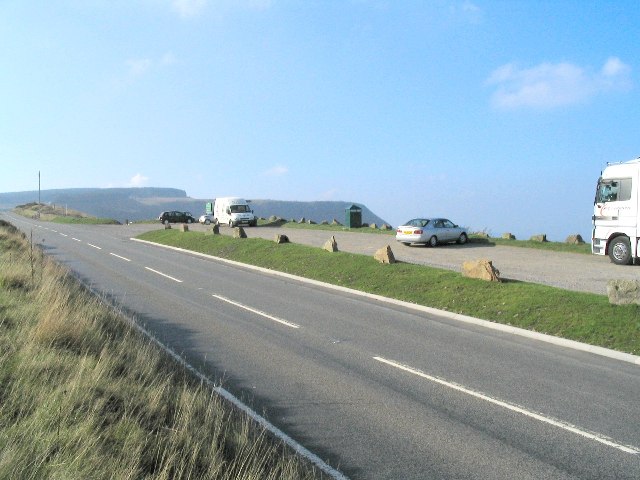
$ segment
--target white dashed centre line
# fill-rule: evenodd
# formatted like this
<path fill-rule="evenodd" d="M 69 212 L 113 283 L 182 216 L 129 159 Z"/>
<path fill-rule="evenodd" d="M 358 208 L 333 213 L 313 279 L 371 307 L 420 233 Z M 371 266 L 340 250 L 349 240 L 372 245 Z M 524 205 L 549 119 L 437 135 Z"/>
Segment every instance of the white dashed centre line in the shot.
<path fill-rule="evenodd" d="M 375 360 L 420 377 L 466 394 L 537 420 L 609 446 L 630 454 L 640 454 L 640 449 L 636 447 L 621 444 L 601 434 L 586 431 L 568 423 L 548 417 L 542 414 L 530 411 L 520 406 L 499 400 L 484 394 L 467 388 L 459 384 L 449 382 L 408 366 L 380 357 L 373 357 Z"/>
<path fill-rule="evenodd" d="M 264 317 L 271 320 L 289 327 L 298 329 L 300 326 L 296 324 L 279 318 L 268 314 L 259 310 L 252 308 L 229 299 L 225 297 L 219 295 L 213 294 L 213 297 L 251 312 Z"/>
<path fill-rule="evenodd" d="M 72 240 L 79 242 L 83 242 L 81 240 L 76 238 L 72 237 Z"/>
<path fill-rule="evenodd" d="M 148 267 L 145 267 L 145 269 L 162 276 L 172 280 L 178 283 L 182 283 L 184 281 L 175 278 L 163 273 Z"/>
<path fill-rule="evenodd" d="M 60 235 L 64 237 L 68 237 L 68 235 L 63 233 L 59 233 Z"/>
<path fill-rule="evenodd" d="M 87 243 L 87 245 L 96 249 L 101 250 L 102 248 L 98 246 L 94 245 L 90 243 Z"/>
<path fill-rule="evenodd" d="M 109 254 L 115 257 L 119 258 L 125 261 L 130 262 L 131 260 L 127 258 L 121 256 L 114 253 L 111 253 Z"/>

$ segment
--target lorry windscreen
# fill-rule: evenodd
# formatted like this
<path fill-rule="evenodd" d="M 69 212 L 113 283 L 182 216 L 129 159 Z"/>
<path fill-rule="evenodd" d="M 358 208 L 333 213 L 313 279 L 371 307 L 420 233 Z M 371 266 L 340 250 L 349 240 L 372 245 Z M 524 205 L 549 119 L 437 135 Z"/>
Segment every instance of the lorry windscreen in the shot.
<path fill-rule="evenodd" d="M 618 201 L 627 201 L 631 199 L 632 179 L 630 178 L 621 178 L 619 179 L 600 179 L 598 183 L 596 195 L 595 203 L 602 203 Z"/>

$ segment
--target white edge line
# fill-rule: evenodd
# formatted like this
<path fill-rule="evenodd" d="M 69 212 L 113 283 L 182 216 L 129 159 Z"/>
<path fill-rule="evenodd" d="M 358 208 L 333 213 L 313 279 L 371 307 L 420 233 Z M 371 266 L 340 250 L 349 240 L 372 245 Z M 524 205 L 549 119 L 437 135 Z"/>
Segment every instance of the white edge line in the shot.
<path fill-rule="evenodd" d="M 145 267 L 145 269 L 169 279 L 170 279 L 178 283 L 182 283 L 183 281 L 168 275 L 161 272 L 153 269 L 149 267 Z"/>
<path fill-rule="evenodd" d="M 545 415 L 528 410 L 523 407 L 500 400 L 487 395 L 480 392 L 469 389 L 459 384 L 447 381 L 425 373 L 417 369 L 380 357 L 375 356 L 375 360 L 444 386 L 493 404 L 537 420 L 573 433 L 586 438 L 617 449 L 630 454 L 636 455 L 640 453 L 639 449 L 635 447 L 621 444 L 603 435 L 586 431 L 569 423 L 552 418 Z"/>
<path fill-rule="evenodd" d="M 130 238 L 130 240 L 190 254 L 219 261 L 232 265 L 294 280 L 383 302 L 462 322 L 528 338 L 556 345 L 562 347 L 594 354 L 640 366 L 640 356 L 628 353 L 613 350 L 576 341 L 553 336 L 520 328 L 441 310 L 408 302 L 322 282 L 274 270 L 263 268 L 189 250 L 134 238 Z"/>
<path fill-rule="evenodd" d="M 264 317 L 271 320 L 292 328 L 298 329 L 300 326 L 294 323 L 284 320 L 261 311 L 247 306 L 234 301 L 222 296 L 216 294 L 212 294 L 213 297 L 251 312 Z"/>
<path fill-rule="evenodd" d="M 131 262 L 131 260 L 127 258 L 121 256 L 111 252 L 111 253 L 109 254 L 113 256 L 121 259 L 128 262 Z"/>

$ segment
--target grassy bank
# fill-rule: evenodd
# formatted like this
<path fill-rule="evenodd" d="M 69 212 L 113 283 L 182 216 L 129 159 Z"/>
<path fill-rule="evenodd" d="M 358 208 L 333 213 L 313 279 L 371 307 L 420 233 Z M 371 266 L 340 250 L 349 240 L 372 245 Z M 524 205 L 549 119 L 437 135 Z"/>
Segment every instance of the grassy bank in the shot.
<path fill-rule="evenodd" d="M 605 296 L 586 293 L 573 292 L 541 285 L 512 281 L 497 284 L 464 278 L 456 272 L 403 263 L 383 266 L 370 257 L 342 252 L 330 253 L 320 249 L 296 244 L 278 245 L 271 241 L 260 239 L 239 239 L 218 235 L 205 235 L 200 232 L 182 232 L 172 229 L 147 232 L 139 238 L 209 254 L 385 296 L 575 340 L 640 355 L 640 305 L 612 306 Z"/>
<path fill-rule="evenodd" d="M 8 224 L 0 221 L 0 478 L 25 479 L 45 478 L 138 479 L 214 478 L 219 479 L 278 479 L 321 478 L 319 474 L 240 413 L 231 408 L 123 319 L 82 288 L 66 271 L 32 248 L 24 237 Z"/>
<path fill-rule="evenodd" d="M 91 216 L 84 213 L 60 206 L 35 203 L 31 203 L 15 207 L 14 212 L 28 218 L 34 218 L 55 223 L 66 224 L 120 224 L 116 220 L 107 218 L 100 218 Z"/>

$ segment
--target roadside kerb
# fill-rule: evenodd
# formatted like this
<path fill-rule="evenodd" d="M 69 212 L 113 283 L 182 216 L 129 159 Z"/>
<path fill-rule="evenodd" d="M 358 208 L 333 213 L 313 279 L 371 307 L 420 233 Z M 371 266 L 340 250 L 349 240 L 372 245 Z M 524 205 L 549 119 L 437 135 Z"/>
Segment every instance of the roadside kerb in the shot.
<path fill-rule="evenodd" d="M 446 318 L 540 341 L 575 350 L 582 351 L 633 364 L 640 366 L 640 356 L 605 348 L 576 341 L 494 322 L 408 302 L 327 283 L 287 273 L 239 262 L 194 251 L 134 238 L 130 238 L 130 240 L 173 250 L 222 262 L 232 265 L 294 280 L 363 297 Z"/>

